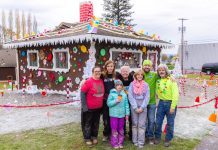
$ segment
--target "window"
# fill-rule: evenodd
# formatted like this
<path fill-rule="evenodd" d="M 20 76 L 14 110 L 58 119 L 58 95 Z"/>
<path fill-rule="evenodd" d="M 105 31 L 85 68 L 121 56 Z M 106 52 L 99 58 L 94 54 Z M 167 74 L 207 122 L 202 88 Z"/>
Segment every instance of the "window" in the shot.
<path fill-rule="evenodd" d="M 111 52 L 111 59 L 115 62 L 116 66 L 115 65 L 116 69 L 120 69 L 122 66 L 126 65 L 131 66 L 129 67 L 133 70 L 141 67 L 142 61 L 142 53 L 139 49 L 138 51 L 136 50 L 117 49 L 111 49 L 110 54 Z"/>
<path fill-rule="evenodd" d="M 38 51 L 34 50 L 28 50 L 27 53 L 27 64 L 28 62 L 27 67 L 29 69 L 34 69 L 32 70 L 37 69 L 39 68 L 39 62 Z"/>
<path fill-rule="evenodd" d="M 67 49 L 54 49 L 53 52 L 54 59 L 53 60 L 53 64 L 54 64 L 53 68 L 55 71 L 64 72 L 65 72 L 65 73 L 69 71 L 70 67 L 70 61 L 69 48 L 65 48 Z"/>

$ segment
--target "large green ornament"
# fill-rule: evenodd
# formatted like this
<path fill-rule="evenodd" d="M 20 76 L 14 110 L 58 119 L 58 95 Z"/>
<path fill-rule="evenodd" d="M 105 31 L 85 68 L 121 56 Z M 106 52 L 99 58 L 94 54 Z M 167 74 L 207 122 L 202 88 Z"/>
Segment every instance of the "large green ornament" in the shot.
<path fill-rule="evenodd" d="M 59 76 L 58 81 L 60 83 L 62 83 L 64 81 L 64 77 L 63 76 Z"/>
<path fill-rule="evenodd" d="M 103 56 L 107 55 L 106 54 L 106 50 L 105 49 L 101 49 L 100 51 L 100 55 Z"/>

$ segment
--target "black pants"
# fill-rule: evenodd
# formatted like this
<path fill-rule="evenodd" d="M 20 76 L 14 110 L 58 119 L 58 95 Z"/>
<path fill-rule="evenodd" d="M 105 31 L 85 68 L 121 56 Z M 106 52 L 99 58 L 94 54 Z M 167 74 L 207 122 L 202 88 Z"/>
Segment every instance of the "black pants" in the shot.
<path fill-rule="evenodd" d="M 104 100 L 103 105 L 102 114 L 103 112 L 103 124 L 104 126 L 103 135 L 109 137 L 111 133 L 110 120 L 109 111 L 109 107 L 107 105 L 107 100 Z"/>
<path fill-rule="evenodd" d="M 81 110 L 81 124 L 84 140 L 96 139 L 98 137 L 98 133 L 100 120 L 100 114 L 101 110 L 95 110 L 93 111 L 82 112 Z"/>

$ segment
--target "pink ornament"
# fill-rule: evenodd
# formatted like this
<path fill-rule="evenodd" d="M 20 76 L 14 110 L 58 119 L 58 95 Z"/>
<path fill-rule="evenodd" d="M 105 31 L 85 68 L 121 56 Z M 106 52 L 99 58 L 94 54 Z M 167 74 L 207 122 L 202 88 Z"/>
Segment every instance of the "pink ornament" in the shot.
<path fill-rule="evenodd" d="M 40 77 L 42 75 L 42 71 L 38 71 L 38 75 L 36 76 Z"/>

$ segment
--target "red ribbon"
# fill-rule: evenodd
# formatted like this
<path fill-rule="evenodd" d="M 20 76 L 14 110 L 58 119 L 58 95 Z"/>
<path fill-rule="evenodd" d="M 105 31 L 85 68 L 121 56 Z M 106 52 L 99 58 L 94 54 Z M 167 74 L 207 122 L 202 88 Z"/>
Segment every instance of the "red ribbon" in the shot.
<path fill-rule="evenodd" d="M 216 110 L 218 107 L 218 97 L 215 98 L 216 102 L 215 100 L 215 105 L 214 106 Z"/>

